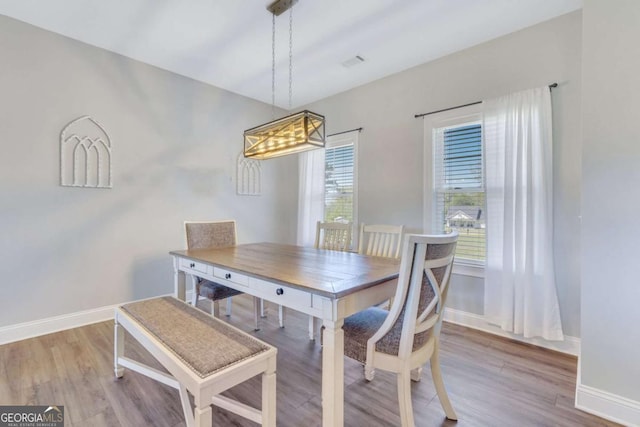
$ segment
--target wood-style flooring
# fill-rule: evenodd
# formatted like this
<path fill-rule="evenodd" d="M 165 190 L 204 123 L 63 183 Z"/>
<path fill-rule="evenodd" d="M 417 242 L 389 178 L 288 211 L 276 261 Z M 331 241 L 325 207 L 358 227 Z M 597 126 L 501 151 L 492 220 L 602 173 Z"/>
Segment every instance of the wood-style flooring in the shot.
<path fill-rule="evenodd" d="M 450 398 L 459 418 L 457 423 L 446 420 L 432 384 L 429 369 L 425 369 L 422 381 L 413 384 L 412 395 L 417 426 L 456 426 L 461 427 L 500 426 L 610 426 L 614 424 L 573 408 L 576 376 L 576 358 L 516 342 L 451 324 L 445 324 L 441 338 L 441 360 L 444 379 Z M 177 391 L 129 370 L 121 380 L 115 380 L 113 373 L 113 322 L 103 322 L 45 336 L 0 346 L 0 405 L 64 405 L 66 426 L 184 426 L 184 421 Z M 288 310 L 285 329 L 278 328 L 277 308 L 269 305 L 269 316 L 262 321 L 262 330 L 253 333 L 250 296 L 234 297 L 233 314 L 227 321 L 278 347 L 277 396 L 278 426 L 310 427 L 321 426 L 321 346 L 307 338 L 307 316 Z M 360 364 L 345 359 L 345 425 L 357 427 L 400 426 L 395 377 L 391 374 L 379 371 L 372 383 L 365 382 Z M 260 379 L 255 378 L 227 392 L 233 397 L 258 407 L 260 403 Z M 255 424 L 214 407 L 214 426 L 251 426 Z M 159 364 L 143 349 L 128 337 L 125 354 L 159 368 Z"/>

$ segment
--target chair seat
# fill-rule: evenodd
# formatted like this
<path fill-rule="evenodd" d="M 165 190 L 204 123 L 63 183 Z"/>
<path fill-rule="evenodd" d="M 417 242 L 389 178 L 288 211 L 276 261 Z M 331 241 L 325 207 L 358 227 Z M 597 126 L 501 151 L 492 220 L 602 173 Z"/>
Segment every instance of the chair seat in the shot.
<path fill-rule="evenodd" d="M 242 294 L 242 292 L 214 282 L 205 279 L 201 279 L 199 283 L 199 296 L 215 301 L 223 299 Z"/>
<path fill-rule="evenodd" d="M 383 309 L 376 307 L 371 307 L 346 318 L 343 326 L 345 347 L 344 348 L 345 355 L 362 363 L 366 363 L 367 347 L 367 342 L 381 326 L 389 312 Z"/>
<path fill-rule="evenodd" d="M 345 340 L 345 355 L 362 363 L 366 363 L 367 349 L 367 341 L 379 330 L 389 313 L 389 311 L 376 307 L 371 307 L 345 319 L 343 328 Z M 399 319 L 388 333 L 376 343 L 375 351 L 392 355 L 398 355 L 403 322 L 404 310 L 400 314 Z M 420 348 L 429 338 L 429 331 L 416 334 L 414 339 L 413 346 L 414 351 Z"/>

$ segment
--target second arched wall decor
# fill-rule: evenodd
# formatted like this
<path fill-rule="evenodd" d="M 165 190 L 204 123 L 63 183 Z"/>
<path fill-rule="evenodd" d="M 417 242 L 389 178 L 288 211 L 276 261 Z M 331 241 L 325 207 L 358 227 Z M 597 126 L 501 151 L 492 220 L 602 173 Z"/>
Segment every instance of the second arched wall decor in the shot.
<path fill-rule="evenodd" d="M 261 195 L 261 165 L 259 161 L 253 159 L 245 158 L 242 152 L 237 157 L 237 174 L 236 178 L 237 194 L 240 195 L 246 195 L 257 196 Z"/>

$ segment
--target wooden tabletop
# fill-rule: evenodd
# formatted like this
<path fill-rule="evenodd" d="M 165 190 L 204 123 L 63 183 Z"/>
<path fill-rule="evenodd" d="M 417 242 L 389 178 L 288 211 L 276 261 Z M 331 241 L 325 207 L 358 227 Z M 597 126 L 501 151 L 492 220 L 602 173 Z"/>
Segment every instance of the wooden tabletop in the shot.
<path fill-rule="evenodd" d="M 365 288 L 397 278 L 400 264 L 400 260 L 366 256 L 348 252 L 333 251 L 273 243 L 256 243 L 216 249 L 172 251 L 170 254 L 219 267 L 257 278 L 305 290 L 320 295 L 336 299 Z"/>

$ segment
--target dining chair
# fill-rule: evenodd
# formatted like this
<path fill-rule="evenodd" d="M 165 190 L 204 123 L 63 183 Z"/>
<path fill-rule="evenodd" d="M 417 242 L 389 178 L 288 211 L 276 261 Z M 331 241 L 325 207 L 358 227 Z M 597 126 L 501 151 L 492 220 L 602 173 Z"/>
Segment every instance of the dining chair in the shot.
<path fill-rule="evenodd" d="M 358 253 L 366 255 L 390 258 L 400 258 L 402 239 L 404 231 L 404 226 L 386 225 L 368 225 L 361 223 L 358 244 Z"/>
<path fill-rule="evenodd" d="M 411 397 L 411 380 L 419 382 L 423 366 L 429 360 L 436 391 L 447 418 L 455 421 L 457 417 L 449 399 L 443 381 L 439 361 L 439 338 L 458 233 L 454 232 L 446 235 L 405 235 L 397 287 L 393 303 L 389 311 L 376 307 L 372 307 L 348 317 L 343 324 L 345 355 L 364 364 L 365 378 L 369 381 L 373 380 L 376 368 L 397 374 L 397 386 L 402 427 L 414 427 L 414 421 Z"/>
<path fill-rule="evenodd" d="M 351 246 L 352 234 L 352 222 L 345 223 L 339 222 L 326 222 L 318 221 L 316 228 L 316 235 L 314 247 L 317 249 L 321 249 L 341 251 L 349 251 Z M 309 318 L 309 339 L 314 341 L 316 334 L 317 326 L 315 317 L 310 315 Z"/>
<path fill-rule="evenodd" d="M 395 225 L 368 225 L 361 223 L 358 244 L 358 253 L 365 255 L 399 259 L 400 258 L 402 243 L 402 239 L 404 231 L 404 225 L 397 226 Z M 388 309 L 392 304 L 393 300 L 392 298 L 377 306 Z"/>
<path fill-rule="evenodd" d="M 210 249 L 231 246 L 235 246 L 237 242 L 236 225 L 234 220 L 213 222 L 209 221 L 184 221 L 187 244 L 188 250 L 201 249 Z M 231 315 L 232 302 L 231 297 L 242 294 L 243 292 L 209 280 L 194 276 L 191 277 L 194 281 L 193 286 L 192 306 L 197 307 L 198 298 L 202 297 L 211 300 L 211 315 L 215 317 L 220 317 L 219 308 L 219 301 L 227 299 L 226 312 L 227 317 Z M 255 325 L 255 329 L 259 330 L 259 323 L 256 314 Z M 254 304 L 259 304 L 255 297 Z"/>
<path fill-rule="evenodd" d="M 342 251 L 346 251 L 350 250 L 352 235 L 352 223 L 350 222 L 345 223 L 339 222 L 326 222 L 318 221 L 316 229 L 315 248 L 322 249 Z"/>

